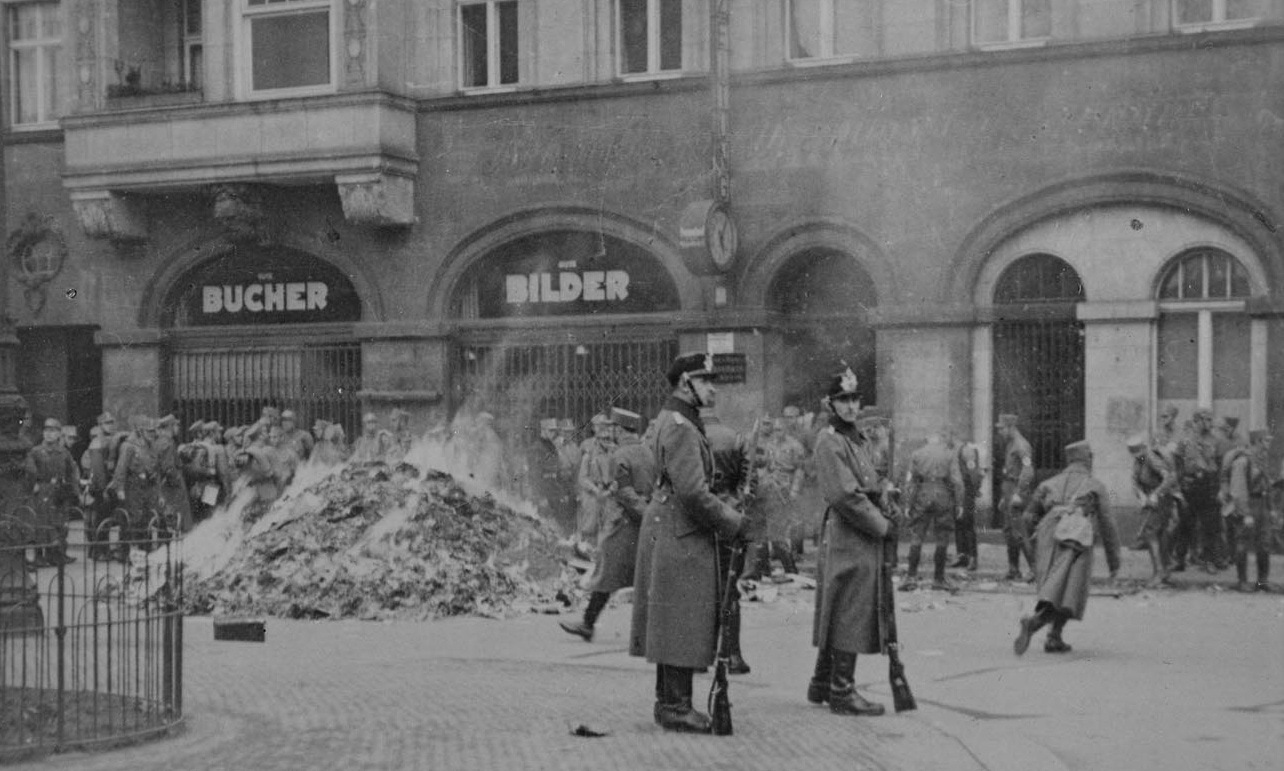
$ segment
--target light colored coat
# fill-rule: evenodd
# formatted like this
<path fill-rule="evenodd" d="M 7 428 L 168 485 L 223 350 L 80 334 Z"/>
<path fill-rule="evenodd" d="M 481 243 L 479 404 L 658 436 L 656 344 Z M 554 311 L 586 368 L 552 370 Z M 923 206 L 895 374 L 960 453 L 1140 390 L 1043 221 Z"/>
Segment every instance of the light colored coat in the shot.
<path fill-rule="evenodd" d="M 1113 516 L 1110 510 L 1108 493 L 1103 483 L 1096 479 L 1084 463 L 1071 462 L 1064 471 L 1039 485 L 1027 509 L 1027 516 L 1035 527 L 1037 549 L 1035 565 L 1038 605 L 1046 604 L 1076 620 L 1082 620 L 1088 601 L 1094 549 L 1077 550 L 1060 544 L 1054 534 L 1062 513 L 1052 511 L 1056 506 L 1073 503 L 1081 506 L 1094 524 L 1094 543 L 1102 542 L 1111 572 L 1117 571 L 1120 563 L 1118 534 Z"/>

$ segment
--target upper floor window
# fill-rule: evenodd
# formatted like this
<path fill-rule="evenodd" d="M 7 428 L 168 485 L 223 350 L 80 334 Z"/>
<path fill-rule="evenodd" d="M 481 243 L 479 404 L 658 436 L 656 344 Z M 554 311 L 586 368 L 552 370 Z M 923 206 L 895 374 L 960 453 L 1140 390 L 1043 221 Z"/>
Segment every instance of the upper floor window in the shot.
<path fill-rule="evenodd" d="M 1051 37 L 1052 25 L 1051 0 L 972 0 L 972 40 L 974 44 L 987 47 L 996 46 L 1033 44 L 1042 42 Z"/>
<path fill-rule="evenodd" d="M 181 12 L 182 50 L 182 81 L 188 88 L 199 89 L 203 82 L 203 40 L 202 33 L 201 0 L 182 0 Z"/>
<path fill-rule="evenodd" d="M 57 120 L 59 109 L 59 64 L 61 57 L 61 17 L 59 3 L 26 3 L 8 6 L 9 84 L 10 117 L 14 127 L 48 124 Z"/>
<path fill-rule="evenodd" d="M 683 70 L 682 41 L 683 35 L 682 0 L 618 0 L 620 70 L 622 75 L 648 74 Z"/>
<path fill-rule="evenodd" d="M 485 2 L 464 3 L 459 6 L 459 30 L 461 87 L 465 89 L 480 88 L 493 88 L 517 83 L 519 79 L 519 59 L 518 12 L 516 0 L 489 0 Z"/>
<path fill-rule="evenodd" d="M 254 95 L 266 92 L 315 92 L 329 90 L 334 83 L 334 17 L 331 0 L 243 0 L 243 64 L 249 92 Z"/>
<path fill-rule="evenodd" d="M 1248 26 L 1264 16 L 1273 0 L 1173 0 L 1173 18 L 1176 27 L 1184 31 L 1198 31 L 1213 28 L 1228 28 Z"/>
<path fill-rule="evenodd" d="M 789 0 L 787 24 L 789 58 L 794 61 L 820 60 L 838 57 L 855 57 L 877 54 L 877 28 L 873 12 L 875 5 L 867 0 Z"/>
<path fill-rule="evenodd" d="M 1239 261 L 1225 252 L 1212 248 L 1202 248 L 1189 251 L 1172 263 L 1159 285 L 1159 297 L 1160 301 L 1183 300 L 1214 300 L 1241 299 L 1249 296 L 1251 292 L 1249 277 Z"/>

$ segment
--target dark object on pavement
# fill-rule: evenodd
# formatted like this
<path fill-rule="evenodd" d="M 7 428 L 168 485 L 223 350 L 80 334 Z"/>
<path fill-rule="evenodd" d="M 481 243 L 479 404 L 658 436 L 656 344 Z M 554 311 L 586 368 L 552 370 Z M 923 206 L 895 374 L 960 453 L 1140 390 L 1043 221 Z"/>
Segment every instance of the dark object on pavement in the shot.
<path fill-rule="evenodd" d="M 265 621 L 261 619 L 227 618 L 227 619 L 214 619 L 214 640 L 219 641 L 242 641 L 265 642 Z"/>
<path fill-rule="evenodd" d="M 593 738 L 609 736 L 611 732 L 608 730 L 583 724 L 578 724 L 570 732 L 572 736 L 588 737 Z"/>

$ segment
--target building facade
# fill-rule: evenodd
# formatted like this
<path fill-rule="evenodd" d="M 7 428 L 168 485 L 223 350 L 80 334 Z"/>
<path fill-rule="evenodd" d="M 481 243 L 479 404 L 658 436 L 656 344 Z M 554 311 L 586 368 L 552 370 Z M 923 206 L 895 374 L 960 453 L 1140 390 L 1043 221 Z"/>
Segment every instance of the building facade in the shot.
<path fill-rule="evenodd" d="M 32 411 L 87 424 L 100 409 L 246 421 L 267 401 L 350 425 L 363 409 L 407 408 L 425 422 L 479 405 L 495 413 L 503 430 L 519 433 L 541 416 L 587 418 L 611 404 L 652 413 L 664 398 L 663 367 L 676 351 L 704 347 L 719 355 L 723 417 L 734 426 L 790 403 L 814 410 L 823 378 L 843 361 L 857 371 L 867 398 L 891 409 L 902 446 L 943 425 L 988 443 L 996 414 L 1017 411 L 1043 473 L 1058 467 L 1063 444 L 1085 436 L 1097 445 L 1100 474 L 1128 502 L 1127 433 L 1150 427 L 1161 406 L 1209 407 L 1250 427 L 1284 427 L 1284 0 L 82 0 L 3 2 L 8 316 L 16 337 L 16 380 Z"/>

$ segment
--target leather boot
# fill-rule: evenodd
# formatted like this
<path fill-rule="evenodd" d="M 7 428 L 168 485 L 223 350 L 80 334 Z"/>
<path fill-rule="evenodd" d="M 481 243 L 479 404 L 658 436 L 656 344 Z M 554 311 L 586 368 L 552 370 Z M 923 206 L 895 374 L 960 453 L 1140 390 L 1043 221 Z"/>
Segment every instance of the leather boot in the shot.
<path fill-rule="evenodd" d="M 727 619 L 728 627 L 727 631 L 728 651 L 728 674 L 750 674 L 751 668 L 744 659 L 740 648 L 741 614 L 739 603 L 733 603 Z"/>
<path fill-rule="evenodd" d="M 1007 545 L 1007 553 L 1009 569 L 1005 577 L 1008 580 L 1020 580 L 1020 571 L 1019 567 L 1020 561 L 1020 548 L 1018 544 L 1009 541 Z"/>
<path fill-rule="evenodd" d="M 1237 576 L 1237 582 L 1233 588 L 1236 592 L 1251 593 L 1255 591 L 1256 587 L 1248 582 L 1248 557 L 1247 553 L 1242 553 L 1235 556 L 1235 564 Z"/>
<path fill-rule="evenodd" d="M 1072 650 L 1071 646 L 1062 640 L 1062 631 L 1068 619 L 1063 615 L 1058 614 L 1057 618 L 1052 623 L 1052 628 L 1049 632 L 1045 641 L 1044 650 L 1047 653 L 1067 653 Z"/>
<path fill-rule="evenodd" d="M 798 570 L 793 551 L 792 546 L 789 542 L 785 541 L 780 546 L 789 548 L 782 548 L 778 555 L 785 573 L 794 575 L 798 574 Z"/>
<path fill-rule="evenodd" d="M 832 670 L 832 652 L 827 646 L 818 650 L 814 673 L 809 683 L 807 694 L 807 701 L 813 704 L 820 704 L 828 702 L 830 682 Z"/>
<path fill-rule="evenodd" d="M 943 544 L 937 544 L 934 553 L 934 573 L 932 589 L 940 591 L 946 591 L 952 593 L 958 592 L 958 588 L 948 581 L 945 574 L 945 566 L 947 554 L 947 547 Z"/>
<path fill-rule="evenodd" d="M 1276 591 L 1269 582 L 1270 566 L 1270 552 L 1265 550 L 1258 550 L 1255 555 L 1257 580 L 1256 589 L 1262 592 L 1273 593 Z"/>
<path fill-rule="evenodd" d="M 874 716 L 885 714 L 885 706 L 870 702 L 855 692 L 854 677 L 857 654 L 834 650 L 832 654 L 832 668 L 830 682 L 829 703 L 831 712 L 836 714 Z"/>
<path fill-rule="evenodd" d="M 919 564 L 921 560 L 922 546 L 919 544 L 914 544 L 910 546 L 908 554 L 907 573 L 904 581 L 900 587 L 900 591 L 915 591 L 918 587 L 917 573 Z"/>
<path fill-rule="evenodd" d="M 664 665 L 656 665 L 655 699 L 653 711 L 653 717 L 654 721 L 657 725 L 661 725 L 661 717 L 663 705 L 665 697 L 664 678 L 664 673 L 665 669 Z"/>
<path fill-rule="evenodd" d="M 693 669 L 666 665 L 664 675 L 665 698 L 660 710 L 660 724 L 663 729 L 677 732 L 694 733 L 711 733 L 711 723 L 709 716 L 694 709 L 692 704 L 693 682 Z"/>
<path fill-rule="evenodd" d="M 1014 643 L 1014 652 L 1019 656 L 1024 654 L 1028 648 L 1032 635 L 1047 623 L 1047 614 L 1041 611 L 1032 616 L 1022 617 L 1019 622 L 1019 633 Z"/>

